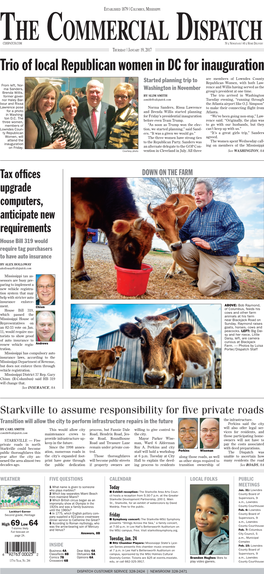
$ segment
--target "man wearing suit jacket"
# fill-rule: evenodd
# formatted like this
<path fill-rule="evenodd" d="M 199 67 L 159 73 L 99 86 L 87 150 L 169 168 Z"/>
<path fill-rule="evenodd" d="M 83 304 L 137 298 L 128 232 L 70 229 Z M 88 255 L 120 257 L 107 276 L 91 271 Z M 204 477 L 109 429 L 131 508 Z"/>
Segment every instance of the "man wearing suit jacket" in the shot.
<path fill-rule="evenodd" d="M 82 88 L 80 88 L 79 91 L 78 96 L 78 100 L 79 104 L 80 104 L 87 101 L 86 92 L 86 88 L 84 87 Z"/>
<path fill-rule="evenodd" d="M 76 122 L 82 136 L 82 140 L 81 149 L 102 149 L 107 148 L 108 138 L 109 140 L 110 123 L 115 111 L 114 106 L 109 105 L 102 101 L 104 85 L 100 82 L 96 80 L 90 80 L 87 85 L 86 90 L 87 102 L 84 102 L 79 105 L 76 117 Z"/>

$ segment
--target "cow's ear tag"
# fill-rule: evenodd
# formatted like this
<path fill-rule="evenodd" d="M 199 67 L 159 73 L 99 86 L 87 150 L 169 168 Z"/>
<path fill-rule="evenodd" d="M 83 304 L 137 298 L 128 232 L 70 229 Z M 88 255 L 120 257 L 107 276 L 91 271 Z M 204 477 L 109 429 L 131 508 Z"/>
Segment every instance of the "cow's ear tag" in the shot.
<path fill-rule="evenodd" d="M 112 230 L 115 234 L 122 235 L 123 235 L 129 232 L 131 227 L 129 222 L 124 220 L 117 220 L 113 222 Z"/>

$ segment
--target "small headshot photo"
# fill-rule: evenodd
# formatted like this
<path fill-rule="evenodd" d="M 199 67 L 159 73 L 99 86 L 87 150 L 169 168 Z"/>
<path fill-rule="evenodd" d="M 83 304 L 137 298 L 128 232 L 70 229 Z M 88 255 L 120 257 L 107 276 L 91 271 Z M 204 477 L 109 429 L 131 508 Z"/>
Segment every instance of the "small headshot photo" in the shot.
<path fill-rule="evenodd" d="M 219 442 L 220 438 L 219 433 L 220 433 L 219 420 L 218 418 L 207 418 L 205 419 L 200 419 L 200 448 L 204 450 L 213 449 L 219 449 Z"/>
<path fill-rule="evenodd" d="M 43 275 L 36 275 L 36 305 L 38 306 L 45 305 L 43 306 L 50 305 L 55 305 L 55 276 L 51 274 Z"/>
<path fill-rule="evenodd" d="M 228 528 L 229 512 L 229 485 L 213 486 L 195 485 L 191 485 L 190 490 L 190 511 L 191 515 L 190 520 L 190 555 L 229 555 L 229 532 Z"/>
<path fill-rule="evenodd" d="M 36 313 L 36 342 L 55 342 L 55 312 L 47 311 L 41 311 Z"/>
<path fill-rule="evenodd" d="M 198 448 L 198 419 L 194 418 L 187 418 L 183 419 L 179 419 L 178 426 L 179 449 L 191 449 Z"/>

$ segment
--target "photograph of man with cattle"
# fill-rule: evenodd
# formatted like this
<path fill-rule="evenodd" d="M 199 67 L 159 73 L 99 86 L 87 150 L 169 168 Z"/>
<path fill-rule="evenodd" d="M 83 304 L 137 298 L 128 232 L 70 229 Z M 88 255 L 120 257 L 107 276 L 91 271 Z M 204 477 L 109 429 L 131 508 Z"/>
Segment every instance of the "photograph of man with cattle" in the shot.
<path fill-rule="evenodd" d="M 72 299 L 185 299 L 263 299 L 263 224 L 261 214 L 263 210 L 263 178 L 227 178 L 223 177 L 207 178 L 186 177 L 182 178 L 155 177 L 133 178 L 76 178 L 71 179 Z"/>
<path fill-rule="evenodd" d="M 221 389 L 221 306 L 217 304 L 185 305 L 178 308 L 174 305 L 131 304 L 99 305 L 72 304 L 71 319 L 71 385 L 73 389 L 111 389 L 161 389 L 165 388 L 182 389 Z"/>

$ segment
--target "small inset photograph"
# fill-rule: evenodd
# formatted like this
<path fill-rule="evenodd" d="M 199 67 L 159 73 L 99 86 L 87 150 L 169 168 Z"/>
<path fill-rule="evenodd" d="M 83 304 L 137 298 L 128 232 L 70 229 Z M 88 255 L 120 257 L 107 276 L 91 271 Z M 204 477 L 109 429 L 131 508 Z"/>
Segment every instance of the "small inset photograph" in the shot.
<path fill-rule="evenodd" d="M 198 418 L 183 418 L 178 420 L 178 449 L 198 449 Z"/>
<path fill-rule="evenodd" d="M 36 342 L 44 343 L 53 342 L 55 341 L 55 311 L 50 311 L 47 310 L 43 311 L 36 311 Z"/>
<path fill-rule="evenodd" d="M 220 447 L 220 423 L 219 418 L 213 418 L 207 417 L 209 418 L 200 418 L 200 448 L 204 450 L 219 449 Z M 215 368 L 215 373 L 216 371 L 217 361 L 216 359 Z"/>
<path fill-rule="evenodd" d="M 221 306 L 217 304 L 184 305 L 178 308 L 172 305 L 136 304 L 95 305 L 71 304 L 71 388 L 76 389 L 103 388 L 154 389 L 172 388 L 177 389 L 221 389 L 221 380 L 216 383 L 215 372 L 216 357 L 221 351 Z M 181 419 L 179 426 L 179 438 L 184 448 L 198 448 L 198 419 Z"/>
<path fill-rule="evenodd" d="M 26 77 L 25 82 L 25 149 L 138 149 L 138 77 L 108 77 L 104 78 L 88 77 L 72 77 L 66 78 L 52 77 L 48 78 L 34 77 Z"/>
<path fill-rule="evenodd" d="M 71 179 L 71 230 L 72 244 L 71 297 L 76 300 L 111 299 L 191 300 L 196 299 L 263 299 L 263 273 L 260 269 L 264 266 L 263 223 L 261 215 L 263 208 L 263 178 L 181 178 L 163 177 L 121 178 L 76 178 Z"/>
<path fill-rule="evenodd" d="M 40 486 L 22 485 L 18 486 L 8 485 L 0 485 L 0 509 L 25 509 L 40 508 Z"/>
<path fill-rule="evenodd" d="M 55 305 L 55 274 L 37 274 L 36 277 L 36 306 L 44 306 Z"/>
<path fill-rule="evenodd" d="M 196 484 L 190 486 L 190 555 L 229 555 L 229 485 Z"/>

